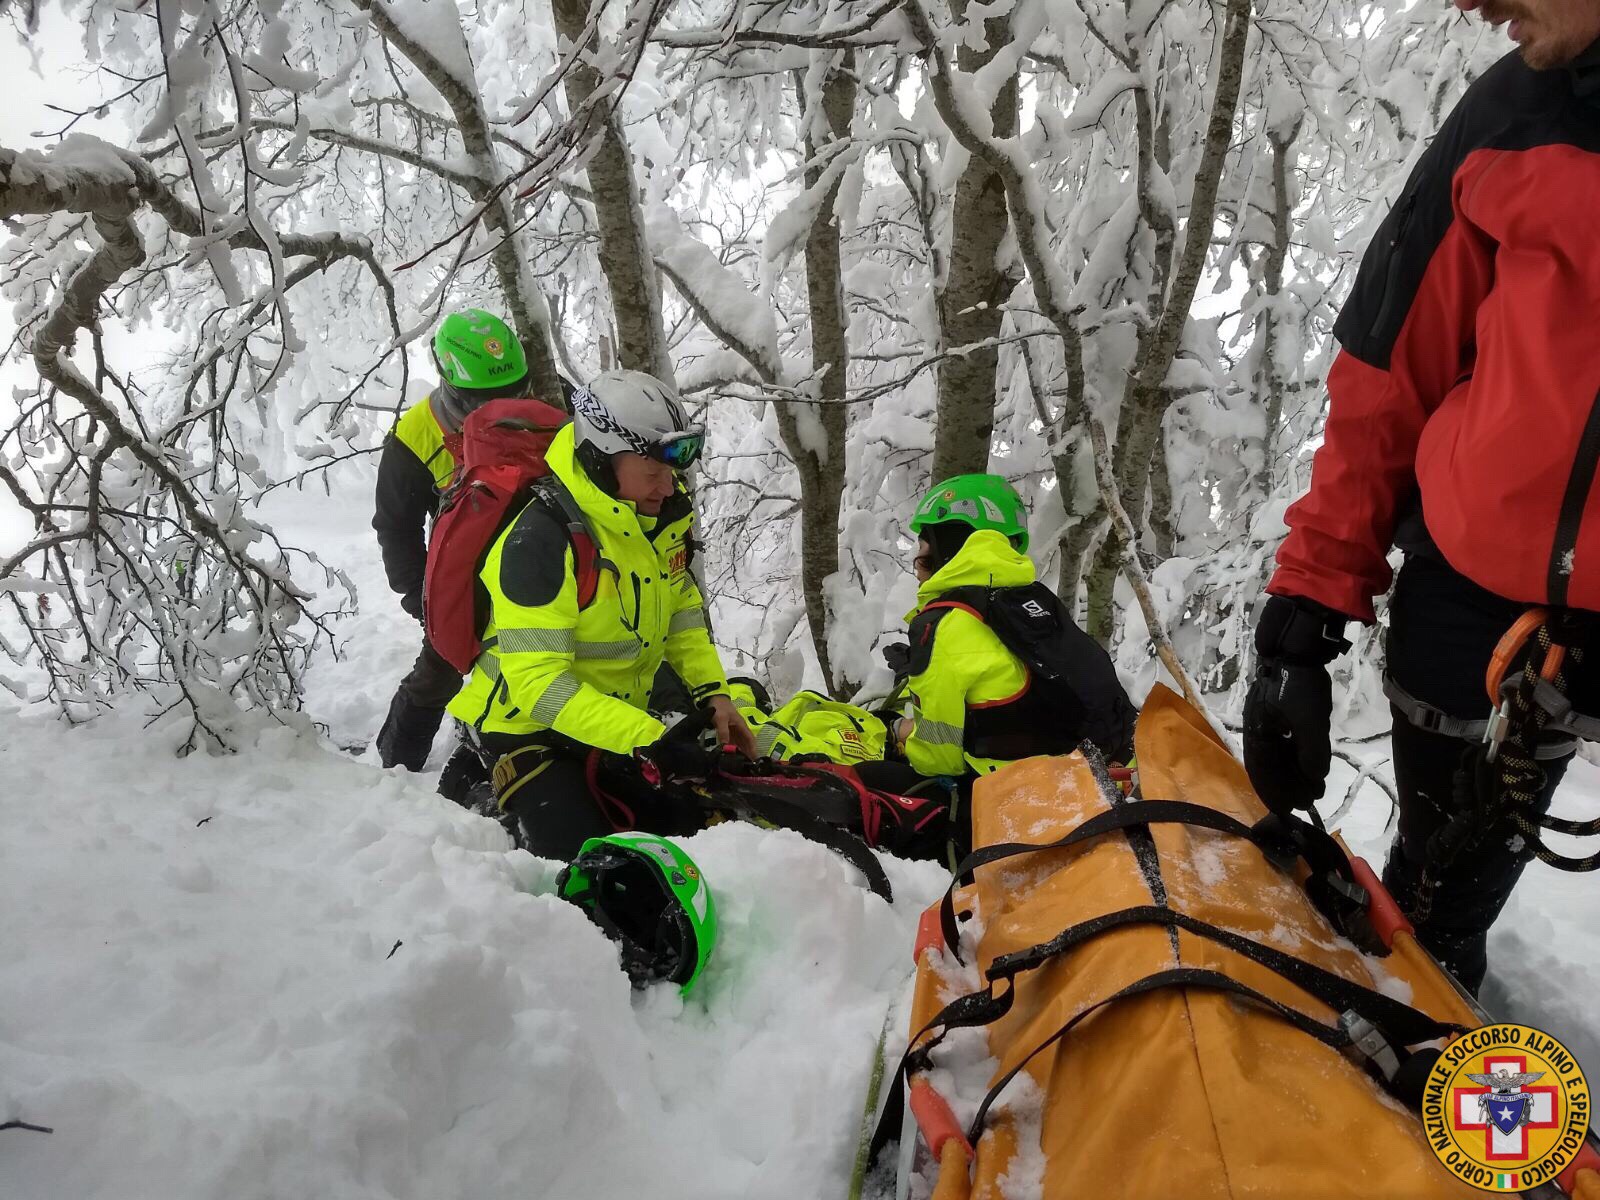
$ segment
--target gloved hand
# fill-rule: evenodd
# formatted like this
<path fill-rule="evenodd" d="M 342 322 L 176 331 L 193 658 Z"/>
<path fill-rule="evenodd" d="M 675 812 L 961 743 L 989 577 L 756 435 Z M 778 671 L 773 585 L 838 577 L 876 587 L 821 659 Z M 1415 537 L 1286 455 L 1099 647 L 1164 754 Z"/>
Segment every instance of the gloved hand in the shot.
<path fill-rule="evenodd" d="M 885 663 L 897 679 L 908 674 L 910 670 L 911 650 L 909 642 L 900 642 L 884 645 L 880 652 Z"/>
<path fill-rule="evenodd" d="M 1264 605 L 1256 627 L 1257 673 L 1245 700 L 1243 737 L 1245 766 L 1258 796 L 1276 813 L 1310 807 L 1323 795 L 1331 758 L 1330 734 L 1332 698 L 1328 664 L 1351 645 L 1342 635 L 1346 617 L 1315 602 L 1297 597 L 1271 596 Z"/>
<path fill-rule="evenodd" d="M 645 769 L 647 778 L 652 770 L 662 780 L 688 778 L 703 779 L 711 772 L 716 752 L 705 748 L 692 738 L 677 736 L 670 730 L 653 744 L 636 749 L 635 756 Z"/>
<path fill-rule="evenodd" d="M 405 612 L 419 622 L 424 622 L 423 593 L 420 591 L 406 593 L 400 597 L 400 605 Z"/>

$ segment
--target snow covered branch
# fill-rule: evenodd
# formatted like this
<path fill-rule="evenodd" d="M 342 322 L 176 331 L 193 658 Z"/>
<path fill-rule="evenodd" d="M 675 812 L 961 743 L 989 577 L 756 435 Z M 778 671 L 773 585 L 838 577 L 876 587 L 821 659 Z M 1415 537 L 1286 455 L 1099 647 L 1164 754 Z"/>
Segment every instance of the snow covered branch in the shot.
<path fill-rule="evenodd" d="M 34 539 L 0 564 L 0 592 L 17 592 L 21 567 L 38 562 L 43 595 L 64 594 L 87 662 L 69 660 L 70 641 L 42 608 L 31 614 L 13 601 L 52 680 L 51 691 L 69 716 L 80 716 L 106 701 L 92 677 L 101 665 L 112 665 L 109 679 L 137 688 L 174 688 L 211 744 L 226 744 L 225 707 L 235 690 L 272 707 L 292 707 L 298 673 L 325 625 L 308 607 L 310 596 L 290 577 L 282 549 L 266 562 L 247 549 L 266 532 L 243 518 L 235 499 L 203 493 L 176 444 L 152 440 L 148 423 L 133 404 L 119 406 L 73 362 L 79 334 L 96 331 L 106 293 L 145 261 L 146 251 L 134 214 L 147 204 L 187 233 L 200 233 L 200 218 L 164 186 L 144 159 L 76 134 L 49 156 L 0 148 L 0 216 L 88 214 L 98 244 L 67 276 L 31 331 L 31 357 L 48 392 L 39 407 L 25 411 L 5 436 L 23 445 L 56 444 L 66 457 L 33 465 L 33 487 L 14 466 L 0 466 L 8 491 L 35 520 Z M 377 269 L 370 250 L 335 236 L 295 240 L 291 252 L 309 254 L 319 270 L 352 254 Z M 178 586 L 203 587 L 204 605 L 174 604 L 174 563 Z M 234 236 L 241 246 L 265 249 L 258 233 L 241 229 Z M 313 629 L 309 639 L 293 630 L 303 617 Z M 55 397 L 69 397 L 83 413 L 77 417 Z M 226 635 L 226 651 L 212 640 Z"/>
<path fill-rule="evenodd" d="M 453 10 L 432 24 L 409 28 L 405 22 L 427 20 L 418 9 L 402 10 L 381 0 L 351 0 L 357 7 L 367 13 L 379 35 L 413 65 L 447 103 L 473 169 L 463 182 L 492 238 L 489 255 L 525 350 L 536 393 L 553 398 L 563 395 L 555 363 L 547 302 L 530 275 L 525 255 L 518 248 L 509 182 L 494 152 L 489 120 L 476 84 L 470 52 Z"/>

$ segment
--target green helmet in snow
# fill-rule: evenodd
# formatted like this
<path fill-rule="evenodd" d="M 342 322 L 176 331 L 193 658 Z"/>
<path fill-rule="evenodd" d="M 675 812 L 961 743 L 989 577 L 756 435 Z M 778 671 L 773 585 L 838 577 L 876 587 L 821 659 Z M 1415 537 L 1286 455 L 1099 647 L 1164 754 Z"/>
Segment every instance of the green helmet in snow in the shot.
<path fill-rule="evenodd" d="M 575 860 L 557 878 L 558 895 L 580 906 L 621 948 L 623 967 L 636 987 L 658 980 L 674 981 L 686 992 L 698 979 L 716 943 L 717 919 L 712 896 L 693 860 L 678 846 L 662 837 L 640 833 L 620 833 L 586 840 Z"/>
<path fill-rule="evenodd" d="M 1024 505 L 1018 494 L 1004 477 L 988 474 L 965 474 L 950 478 L 935 486 L 926 493 L 910 523 L 911 531 L 920 534 L 925 527 L 954 521 L 966 524 L 976 530 L 995 530 L 1008 538 L 1019 552 L 1027 553 L 1028 535 Z"/>
<path fill-rule="evenodd" d="M 468 390 L 498 388 L 521 381 L 529 372 L 521 343 L 505 321 L 481 309 L 469 309 L 448 315 L 437 329 L 433 342 L 435 360 L 445 382 L 453 387 Z"/>

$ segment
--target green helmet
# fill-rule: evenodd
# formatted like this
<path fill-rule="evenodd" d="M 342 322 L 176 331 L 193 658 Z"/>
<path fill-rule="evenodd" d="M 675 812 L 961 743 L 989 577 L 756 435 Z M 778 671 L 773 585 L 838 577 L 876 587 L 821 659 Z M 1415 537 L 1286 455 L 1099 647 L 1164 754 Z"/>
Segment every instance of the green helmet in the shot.
<path fill-rule="evenodd" d="M 677 983 L 686 992 L 699 977 L 715 945 L 717 922 L 712 896 L 692 859 L 674 843 L 650 834 L 620 833 L 585 840 L 576 859 L 557 878 L 558 895 L 579 905 L 622 949 L 622 966 L 636 987 L 661 979 Z"/>
<path fill-rule="evenodd" d="M 966 524 L 977 530 L 995 530 L 1007 537 L 1019 551 L 1025 553 L 1028 546 L 1028 534 L 1023 502 L 1013 487 L 1001 476 L 986 474 L 966 474 L 953 477 L 933 487 L 926 493 L 910 523 L 911 530 L 918 534 L 927 526 L 954 521 Z"/>
<path fill-rule="evenodd" d="M 520 381 L 527 375 L 528 369 L 522 345 L 505 321 L 479 308 L 449 314 L 440 324 L 433 341 L 435 361 L 445 381 L 453 387 L 471 390 L 497 388 Z"/>

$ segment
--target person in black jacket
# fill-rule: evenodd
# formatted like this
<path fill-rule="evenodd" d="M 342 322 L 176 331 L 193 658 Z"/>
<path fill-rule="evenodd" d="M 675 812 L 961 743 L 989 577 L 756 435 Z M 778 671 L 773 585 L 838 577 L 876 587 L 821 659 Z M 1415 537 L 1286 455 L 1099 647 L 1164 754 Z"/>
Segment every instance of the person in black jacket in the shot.
<path fill-rule="evenodd" d="M 1417 936 L 1470 990 L 1485 976 L 1487 935 L 1533 852 L 1482 783 L 1490 701 L 1483 682 L 1495 645 L 1526 610 L 1546 606 L 1592 653 L 1573 657 L 1566 697 L 1587 713 L 1600 697 L 1600 406 L 1600 225 L 1600 0 L 1456 0 L 1507 30 L 1518 46 L 1472 85 L 1431 142 L 1370 246 L 1334 331 L 1341 350 L 1328 375 L 1329 410 L 1308 493 L 1285 514 L 1289 530 L 1256 625 L 1258 671 L 1243 713 L 1245 762 L 1258 794 L 1272 808 L 1308 807 L 1322 795 L 1330 763 L 1331 661 L 1347 648 L 1346 621 L 1374 622 L 1373 600 L 1390 586 L 1390 547 L 1406 552 L 1388 607 L 1385 689 L 1391 703 L 1400 828 L 1383 880 L 1415 924 Z M 1572 738 L 1547 738 L 1534 748 L 1544 771 L 1520 818 L 1538 820 L 1574 751 Z"/>
<path fill-rule="evenodd" d="M 435 334 L 432 351 L 442 379 L 437 389 L 402 415 L 385 443 L 378 470 L 373 521 L 388 581 L 405 611 L 421 623 L 429 521 L 436 515 L 440 494 L 450 485 L 457 463 L 451 448 L 469 411 L 492 399 L 527 395 L 528 373 L 521 343 L 502 319 L 474 308 L 447 316 Z M 381 764 L 419 771 L 424 768 L 447 705 L 461 686 L 461 676 L 424 639 L 416 661 L 398 688 L 376 742 Z"/>

